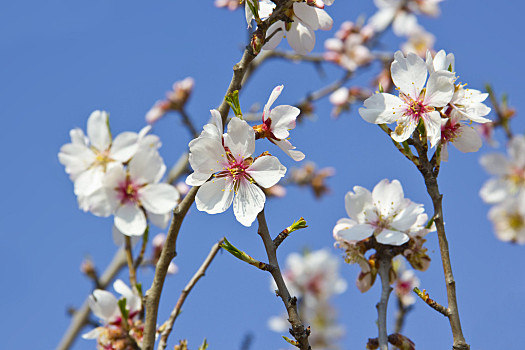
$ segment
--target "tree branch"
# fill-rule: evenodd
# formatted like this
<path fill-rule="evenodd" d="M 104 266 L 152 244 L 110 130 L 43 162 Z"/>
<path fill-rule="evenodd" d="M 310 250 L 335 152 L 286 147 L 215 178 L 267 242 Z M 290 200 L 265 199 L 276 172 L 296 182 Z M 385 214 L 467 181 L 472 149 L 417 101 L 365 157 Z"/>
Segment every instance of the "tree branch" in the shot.
<path fill-rule="evenodd" d="M 89 324 L 90 309 L 88 303 L 88 299 L 87 297 L 81 308 L 74 313 L 69 327 L 56 348 L 56 350 L 66 350 L 71 347 L 79 333 L 85 325 Z M 111 262 L 101 276 L 99 280 L 99 289 L 105 289 L 111 282 L 126 264 L 126 257 L 125 250 L 121 248 L 116 253 Z"/>
<path fill-rule="evenodd" d="M 376 307 L 378 311 L 378 334 L 379 348 L 382 350 L 388 350 L 388 344 L 387 321 L 386 321 L 388 302 L 389 296 L 392 290 L 390 283 L 389 273 L 391 266 L 391 255 L 387 253 L 387 249 L 381 249 L 380 252 L 382 253 L 380 259 L 380 263 L 378 269 L 378 273 L 381 279 L 382 289 L 380 302 L 376 303 Z"/>
<path fill-rule="evenodd" d="M 309 327 L 306 330 L 299 316 L 296 303 L 297 301 L 296 297 L 291 297 L 285 283 L 280 270 L 276 254 L 276 247 L 270 236 L 263 209 L 258 215 L 257 217 L 259 225 L 258 232 L 263 241 L 270 265 L 274 267 L 270 272 L 278 288 L 278 296 L 282 299 L 288 314 L 288 320 L 292 327 L 290 330 L 290 334 L 297 340 L 299 349 L 303 350 L 307 350 L 311 349 L 308 340 L 310 333 Z"/>
<path fill-rule="evenodd" d="M 185 300 L 189 294 L 200 278 L 204 276 L 207 269 L 220 249 L 220 245 L 224 239 L 221 239 L 220 241 L 213 245 L 208 255 L 200 267 L 182 291 L 180 296 L 168 320 L 164 323 L 161 338 L 158 345 L 157 350 L 164 350 L 167 345 L 167 340 L 172 330 L 175 321 L 180 312 Z"/>

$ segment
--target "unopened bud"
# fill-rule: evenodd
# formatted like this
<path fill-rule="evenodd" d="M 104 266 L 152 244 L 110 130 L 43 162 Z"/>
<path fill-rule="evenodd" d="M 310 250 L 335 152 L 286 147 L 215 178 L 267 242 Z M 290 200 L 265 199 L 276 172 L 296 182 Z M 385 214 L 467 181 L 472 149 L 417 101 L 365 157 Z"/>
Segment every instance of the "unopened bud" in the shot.
<path fill-rule="evenodd" d="M 415 350 L 415 344 L 408 338 L 398 333 L 396 333 L 389 335 L 388 338 L 389 343 L 393 345 L 400 350 Z"/>
<path fill-rule="evenodd" d="M 254 55 L 258 55 L 260 52 L 264 43 L 264 38 L 262 34 L 258 29 L 252 36 L 250 44 Z"/>

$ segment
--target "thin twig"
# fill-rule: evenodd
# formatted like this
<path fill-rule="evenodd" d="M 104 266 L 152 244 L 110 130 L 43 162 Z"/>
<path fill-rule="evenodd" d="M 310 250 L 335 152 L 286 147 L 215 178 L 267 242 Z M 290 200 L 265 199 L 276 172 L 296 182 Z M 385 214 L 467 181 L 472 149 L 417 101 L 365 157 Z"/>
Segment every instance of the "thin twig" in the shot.
<path fill-rule="evenodd" d="M 434 221 L 437 229 L 441 258 L 445 277 L 448 303 L 448 308 L 450 311 L 449 320 L 453 337 L 453 350 L 467 350 L 471 348 L 466 342 L 462 331 L 456 295 L 455 281 L 453 276 L 447 238 L 446 237 L 444 225 L 442 203 L 442 196 L 439 191 L 438 183 L 433 171 L 431 163 L 428 160 L 426 146 L 422 144 L 417 131 L 416 131 L 413 138 L 415 148 L 417 150 L 420 161 L 418 168 L 424 178 L 427 191 L 432 200 L 434 209 Z"/>
<path fill-rule="evenodd" d="M 189 154 L 186 150 L 179 158 L 175 164 L 170 170 L 167 177 L 167 183 L 174 185 L 176 180 L 181 176 L 186 173 L 189 173 L 188 162 L 189 164 Z"/>
<path fill-rule="evenodd" d="M 204 276 L 207 269 L 220 249 L 220 244 L 223 242 L 223 238 L 220 241 L 214 244 L 205 260 L 197 271 L 182 291 L 180 296 L 169 318 L 162 327 L 163 329 L 161 337 L 158 345 L 157 350 L 164 350 L 167 345 L 167 340 L 172 330 L 175 321 L 180 312 L 185 300 L 189 294 L 200 278 Z"/>
<path fill-rule="evenodd" d="M 87 297 L 81 308 L 76 311 L 73 316 L 70 325 L 55 350 L 66 350 L 71 347 L 79 333 L 85 325 L 89 324 L 90 309 L 88 303 L 88 299 Z M 105 289 L 111 282 L 126 264 L 126 255 L 124 249 L 119 249 L 108 266 L 99 279 L 99 289 Z"/>
<path fill-rule="evenodd" d="M 435 310 L 442 314 L 443 316 L 448 317 L 450 316 L 450 310 L 440 304 L 434 300 L 430 298 L 426 290 L 421 291 L 416 286 L 413 290 L 425 303 Z"/>
<path fill-rule="evenodd" d="M 263 241 L 270 265 L 274 267 L 270 272 L 278 288 L 278 296 L 282 299 L 288 314 L 288 320 L 292 327 L 290 330 L 290 334 L 296 339 L 298 348 L 302 350 L 307 350 L 311 349 L 308 340 L 310 333 L 309 328 L 305 328 L 299 316 L 297 309 L 297 300 L 295 297 L 291 297 L 282 276 L 279 266 L 276 253 L 276 247 L 270 236 L 263 209 L 258 215 L 257 217 L 259 225 L 258 232 Z"/>
<path fill-rule="evenodd" d="M 148 242 L 149 232 L 149 226 L 145 231 L 142 238 L 141 250 L 140 250 L 139 254 L 135 260 L 134 265 L 133 264 L 135 271 L 136 271 L 143 261 L 147 243 Z"/>
<path fill-rule="evenodd" d="M 132 250 L 131 237 L 127 235 L 125 235 L 125 244 L 126 258 L 128 266 L 129 272 L 129 276 L 130 284 L 131 288 L 135 288 L 136 284 L 137 284 L 135 267 L 132 254 Z"/>
<path fill-rule="evenodd" d="M 187 128 L 193 138 L 198 138 L 199 134 L 192 121 L 192 120 L 184 108 L 183 106 L 178 112 L 181 114 L 182 120 L 184 124 Z"/>
<path fill-rule="evenodd" d="M 395 333 L 401 333 L 402 330 L 405 322 L 406 316 L 408 313 L 412 308 L 412 306 L 408 306 L 406 307 L 403 303 L 401 298 L 397 296 L 397 301 L 398 309 L 396 314 L 395 325 Z"/>
<path fill-rule="evenodd" d="M 382 289 L 380 302 L 377 303 L 376 307 L 378 311 L 378 336 L 379 346 L 380 350 L 388 350 L 388 338 L 386 318 L 387 314 L 387 309 L 389 296 L 392 290 L 390 283 L 389 273 L 391 266 L 391 260 L 392 258 L 387 249 L 381 250 L 380 263 L 378 269 L 378 273 L 381 279 Z"/>

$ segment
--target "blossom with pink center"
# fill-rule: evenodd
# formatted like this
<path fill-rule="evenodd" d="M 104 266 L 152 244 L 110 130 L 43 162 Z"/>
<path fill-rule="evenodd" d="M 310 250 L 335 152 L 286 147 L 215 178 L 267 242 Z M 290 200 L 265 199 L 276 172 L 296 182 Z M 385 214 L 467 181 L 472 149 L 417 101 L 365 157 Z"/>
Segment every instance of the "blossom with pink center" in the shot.
<path fill-rule="evenodd" d="M 163 161 L 155 148 L 141 148 L 130 161 L 127 170 L 121 164 L 114 167 L 108 171 L 104 180 L 104 186 L 87 199 L 89 210 L 96 215 L 105 217 L 113 214 L 115 228 L 121 233 L 128 236 L 140 236 L 145 232 L 148 219 L 158 226 L 165 227 L 170 213 L 177 203 L 180 197 L 178 191 L 171 185 L 159 182 L 167 169 Z"/>
<path fill-rule="evenodd" d="M 519 135 L 513 137 L 508 144 L 507 149 L 509 156 L 508 158 L 500 153 L 494 153 L 485 155 L 480 158 L 480 162 L 487 172 L 496 176 L 485 183 L 480 191 L 480 195 L 483 200 L 488 203 L 498 203 L 511 196 L 513 196 L 521 192 L 525 189 L 525 136 Z"/>
<path fill-rule="evenodd" d="M 466 153 L 473 152 L 477 152 L 482 145 L 481 139 L 477 131 L 472 127 L 461 123 L 455 116 L 447 119 L 442 119 L 441 134 L 441 140 L 440 142 L 442 147 L 441 152 L 441 160 L 448 161 L 448 142 L 452 143 L 459 151 Z"/>
<path fill-rule="evenodd" d="M 82 209 L 86 210 L 84 203 L 84 197 L 90 195 L 102 186 L 102 182 L 105 174 L 109 169 L 116 165 L 126 163 L 136 153 L 139 147 L 139 134 L 132 132 L 123 132 L 113 139 L 109 127 L 109 116 L 107 112 L 97 110 L 92 113 L 88 119 L 87 126 L 87 138 L 84 134 L 82 130 L 78 128 L 71 130 L 70 134 L 72 142 L 62 146 L 58 155 L 59 160 L 65 167 L 66 172 L 74 182 L 74 190 L 76 195 L 79 196 L 79 204 Z"/>
<path fill-rule="evenodd" d="M 419 287 L 420 282 L 413 270 L 407 269 L 401 261 L 397 261 L 402 265 L 396 270 L 397 278 L 395 282 L 394 290 L 402 305 L 406 308 L 414 304 L 416 301 L 413 291 L 414 287 Z"/>
<path fill-rule="evenodd" d="M 271 109 L 272 105 L 281 93 L 284 87 L 281 85 L 274 88 L 264 109 L 262 118 L 264 122 L 260 125 L 255 127 L 254 128 L 260 138 L 266 138 L 280 148 L 295 161 L 303 160 L 305 156 L 302 152 L 295 150 L 295 147 L 288 141 L 289 131 L 295 128 L 296 124 L 296 119 L 300 113 L 299 109 L 295 107 L 287 105 L 281 105 Z"/>
<path fill-rule="evenodd" d="M 246 122 L 235 117 L 228 123 L 228 132 L 223 137 L 221 128 L 220 113 L 212 113 L 212 121 L 204 127 L 200 137 L 190 142 L 190 153 L 189 160 L 194 172 L 187 177 L 186 183 L 191 186 L 200 186 L 195 199 L 197 209 L 212 214 L 225 212 L 233 204 L 234 214 L 238 221 L 245 226 L 251 226 L 257 215 L 264 207 L 265 195 L 259 186 L 266 188 L 273 186 L 284 176 L 286 169 L 276 157 L 264 154 L 255 159 L 251 157 L 255 149 L 255 132 Z"/>
<path fill-rule="evenodd" d="M 368 122 L 378 124 L 386 124 L 397 122 L 397 126 L 391 136 L 396 142 L 402 142 L 408 139 L 412 134 L 422 119 L 432 147 L 441 139 L 441 115 L 437 109 L 445 107 L 451 100 L 454 93 L 454 74 L 448 71 L 441 70 L 433 72 L 429 77 L 427 83 L 427 68 L 424 60 L 414 53 L 410 53 L 405 57 L 401 51 L 397 51 L 394 56 L 395 58 L 391 66 L 392 79 L 399 91 L 399 97 L 388 93 L 376 93 L 364 101 L 364 108 L 359 109 L 360 115 Z"/>
<path fill-rule="evenodd" d="M 411 235 L 423 228 L 424 222 L 427 218 L 422 205 L 413 202 L 404 196 L 402 187 L 398 180 L 389 181 L 385 178 L 375 186 L 372 192 L 360 186 L 355 186 L 352 192 L 348 192 L 345 198 L 345 207 L 349 218 L 344 218 L 339 220 L 333 230 L 334 237 L 338 240 L 353 242 L 361 241 L 373 235 L 379 244 L 400 246 L 410 240 Z"/>

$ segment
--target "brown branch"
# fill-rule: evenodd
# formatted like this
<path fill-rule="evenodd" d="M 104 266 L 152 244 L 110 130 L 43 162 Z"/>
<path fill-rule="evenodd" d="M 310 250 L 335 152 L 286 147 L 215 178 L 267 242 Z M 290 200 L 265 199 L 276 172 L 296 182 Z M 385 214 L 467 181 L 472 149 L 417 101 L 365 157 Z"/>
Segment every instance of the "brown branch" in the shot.
<path fill-rule="evenodd" d="M 378 253 L 381 252 L 378 271 L 378 273 L 381 279 L 382 291 L 380 301 L 376 305 L 378 313 L 378 332 L 379 350 L 388 350 L 388 344 L 387 321 L 386 321 L 388 302 L 389 296 L 392 290 L 390 283 L 390 276 L 389 278 L 392 256 L 389 254 L 388 249 L 380 249 Z"/>
<path fill-rule="evenodd" d="M 145 231 L 142 238 L 141 250 L 140 250 L 139 254 L 135 260 L 133 265 L 135 270 L 136 271 L 143 261 L 147 243 L 148 242 L 149 232 L 149 226 Z"/>
<path fill-rule="evenodd" d="M 220 241 L 214 244 L 205 260 L 197 271 L 182 291 L 180 296 L 168 320 L 164 324 L 161 328 L 163 328 L 162 334 L 158 345 L 157 350 L 164 350 L 167 345 L 167 340 L 172 330 L 175 321 L 180 312 L 185 300 L 189 294 L 200 278 L 204 276 L 207 269 L 220 249 L 220 245 L 223 241 L 223 238 Z"/>
<path fill-rule="evenodd" d="M 132 250 L 131 237 L 126 235 L 124 235 L 125 239 L 125 244 L 126 258 L 129 271 L 129 275 L 130 285 L 132 289 L 136 288 L 137 281 L 136 278 L 136 273 L 132 254 Z"/>
<path fill-rule="evenodd" d="M 418 168 L 424 178 L 427 191 L 432 200 L 434 209 L 434 220 L 437 231 L 441 257 L 442 261 L 446 284 L 448 304 L 450 315 L 448 316 L 453 336 L 453 350 L 467 350 L 471 348 L 466 342 L 462 332 L 456 295 L 455 281 L 453 276 L 447 238 L 446 237 L 444 225 L 442 203 L 442 195 L 440 194 L 436 176 L 434 174 L 434 170 L 431 163 L 428 161 L 426 145 L 423 145 L 419 138 L 419 134 L 416 130 L 413 137 L 414 145 L 418 153 L 420 164 Z"/>
<path fill-rule="evenodd" d="M 88 303 L 88 299 L 87 297 L 81 308 L 74 312 L 70 325 L 55 350 L 66 350 L 71 347 L 79 333 L 85 325 L 89 324 L 90 309 Z M 124 249 L 119 249 L 108 266 L 99 279 L 99 289 L 105 289 L 111 282 L 126 264 L 126 255 Z"/>
<path fill-rule="evenodd" d="M 257 217 L 259 225 L 258 232 L 263 241 L 270 265 L 274 267 L 270 272 L 278 288 L 278 296 L 282 299 L 288 314 L 288 320 L 292 327 L 289 332 L 296 340 L 298 342 L 297 347 L 302 350 L 307 350 L 311 349 L 308 340 L 310 333 L 309 328 L 305 328 L 299 316 L 296 303 L 297 301 L 296 297 L 291 297 L 285 283 L 280 270 L 276 254 L 276 247 L 270 236 L 263 209 L 258 215 Z"/>

